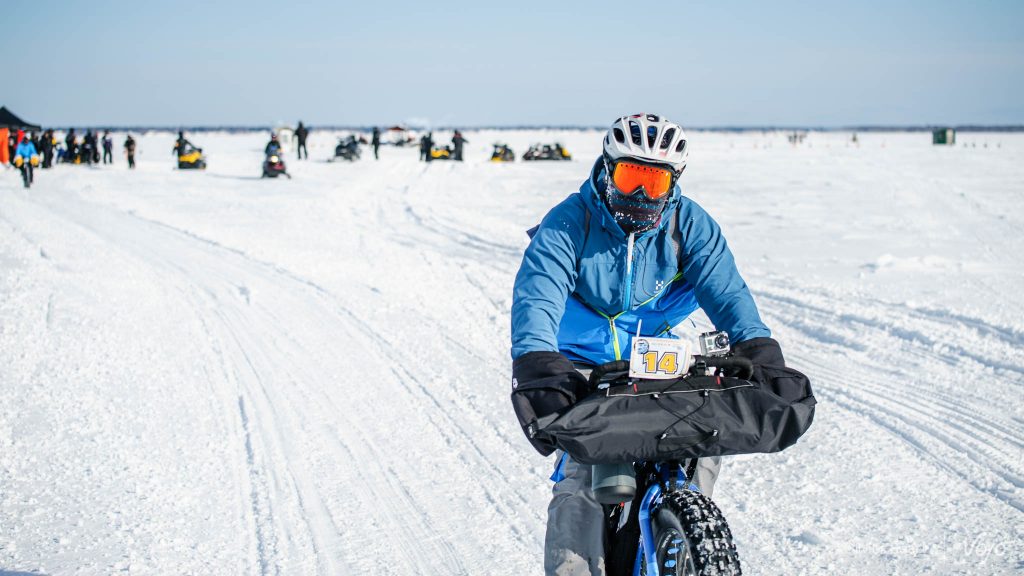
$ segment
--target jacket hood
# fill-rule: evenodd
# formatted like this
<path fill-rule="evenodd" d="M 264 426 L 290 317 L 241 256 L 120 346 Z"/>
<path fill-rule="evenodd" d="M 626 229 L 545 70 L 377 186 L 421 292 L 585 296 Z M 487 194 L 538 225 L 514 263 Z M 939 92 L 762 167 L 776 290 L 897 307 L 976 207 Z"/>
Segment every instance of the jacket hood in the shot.
<path fill-rule="evenodd" d="M 599 156 L 595 162 L 589 177 L 581 186 L 579 192 L 591 213 L 596 216 L 600 226 L 604 228 L 614 237 L 625 241 L 628 237 L 614 218 L 601 196 L 605 186 L 605 165 L 603 158 Z M 682 196 L 678 181 L 673 187 L 658 225 L 651 229 L 636 235 L 636 239 L 656 234 L 666 226 L 670 220 L 665 215 L 678 208 Z"/>

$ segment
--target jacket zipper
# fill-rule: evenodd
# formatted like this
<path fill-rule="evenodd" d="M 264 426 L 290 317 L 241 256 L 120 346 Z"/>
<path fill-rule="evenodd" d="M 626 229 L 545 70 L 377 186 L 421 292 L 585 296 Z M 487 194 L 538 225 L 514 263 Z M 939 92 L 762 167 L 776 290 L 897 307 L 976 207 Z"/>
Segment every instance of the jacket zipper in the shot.
<path fill-rule="evenodd" d="M 628 237 L 627 246 L 627 255 L 625 275 L 625 279 L 626 283 L 624 291 L 624 300 L 622 310 L 624 312 L 632 309 L 633 258 L 634 241 L 635 233 L 631 232 Z"/>
<path fill-rule="evenodd" d="M 613 317 L 608 317 L 616 360 L 621 360 L 621 347 L 619 343 L 617 330 L 614 320 L 626 312 L 632 309 L 633 253 L 635 234 L 631 232 L 628 237 L 627 244 L 627 255 L 625 276 L 624 299 L 622 310 L 618 314 Z"/>
<path fill-rule="evenodd" d="M 621 350 L 618 339 L 617 331 L 614 320 L 619 316 L 617 315 L 613 317 L 606 316 L 609 322 L 613 343 L 613 347 L 615 356 L 615 360 L 621 360 Z"/>

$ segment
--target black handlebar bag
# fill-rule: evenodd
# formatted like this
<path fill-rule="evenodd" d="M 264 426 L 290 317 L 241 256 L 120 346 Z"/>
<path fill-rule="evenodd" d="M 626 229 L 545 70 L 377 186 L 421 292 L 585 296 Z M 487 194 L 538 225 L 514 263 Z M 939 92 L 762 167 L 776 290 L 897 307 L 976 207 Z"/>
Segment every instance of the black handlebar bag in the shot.
<path fill-rule="evenodd" d="M 538 420 L 538 436 L 556 445 L 578 462 L 586 464 L 676 460 L 713 456 L 778 452 L 794 444 L 811 426 L 816 402 L 808 378 L 797 370 L 773 366 L 757 366 L 751 379 L 700 376 L 668 380 L 640 380 L 635 383 L 615 385 L 591 394 L 560 415 L 554 414 Z"/>

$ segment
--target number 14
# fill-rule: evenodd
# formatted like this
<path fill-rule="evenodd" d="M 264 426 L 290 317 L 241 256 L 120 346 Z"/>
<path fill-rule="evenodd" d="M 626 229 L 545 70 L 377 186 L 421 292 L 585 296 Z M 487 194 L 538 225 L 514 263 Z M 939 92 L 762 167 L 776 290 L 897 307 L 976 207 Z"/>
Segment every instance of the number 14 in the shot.
<path fill-rule="evenodd" d="M 643 355 L 645 371 L 649 373 L 662 372 L 670 374 L 675 373 L 678 367 L 678 354 L 675 352 L 667 352 L 660 354 L 660 359 L 658 351 L 650 351 Z"/>

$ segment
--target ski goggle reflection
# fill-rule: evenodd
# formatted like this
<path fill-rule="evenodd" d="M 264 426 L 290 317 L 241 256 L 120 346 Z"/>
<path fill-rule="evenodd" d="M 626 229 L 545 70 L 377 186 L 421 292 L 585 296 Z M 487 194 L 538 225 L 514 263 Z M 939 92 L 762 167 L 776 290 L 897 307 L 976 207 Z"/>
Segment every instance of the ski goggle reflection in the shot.
<path fill-rule="evenodd" d="M 641 187 L 648 198 L 656 200 L 661 198 L 670 192 L 672 185 L 673 175 L 670 170 L 646 165 L 623 161 L 615 164 L 612 170 L 612 182 L 620 191 L 626 194 L 631 194 Z"/>

